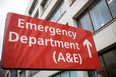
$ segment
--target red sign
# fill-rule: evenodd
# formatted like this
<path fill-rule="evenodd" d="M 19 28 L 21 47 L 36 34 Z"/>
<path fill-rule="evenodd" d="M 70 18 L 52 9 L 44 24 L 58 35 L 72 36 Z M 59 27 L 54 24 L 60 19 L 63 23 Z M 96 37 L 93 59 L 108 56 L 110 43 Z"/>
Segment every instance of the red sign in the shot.
<path fill-rule="evenodd" d="M 20 15 L 12 13 L 9 13 L 7 17 L 6 24 L 5 32 L 3 49 L 2 60 L 2 66 L 5 68 L 23 68 L 28 69 L 26 68 L 37 69 L 98 69 L 100 68 L 100 64 L 96 50 L 91 32 L 86 30 L 81 30 L 83 29 L 67 26 L 65 25 L 52 22 L 35 18 L 34 18 L 27 16 Z"/>

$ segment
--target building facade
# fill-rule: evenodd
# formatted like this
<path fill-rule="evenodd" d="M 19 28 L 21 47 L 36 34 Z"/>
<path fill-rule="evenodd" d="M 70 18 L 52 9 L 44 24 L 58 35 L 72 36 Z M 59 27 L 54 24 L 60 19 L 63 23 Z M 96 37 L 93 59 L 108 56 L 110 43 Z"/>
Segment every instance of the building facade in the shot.
<path fill-rule="evenodd" d="M 116 37 L 116 0 L 30 0 L 30 2 L 27 9 L 25 13 L 25 15 L 37 18 L 48 20 L 54 22 L 65 24 L 79 28 L 83 28 L 83 29 L 91 31 L 93 34 L 93 36 L 99 57 L 102 67 L 102 69 L 101 70 L 97 70 L 98 77 L 116 77 Z M 17 72 L 18 76 L 19 77 L 95 77 L 96 73 L 94 70 L 82 71 L 71 70 L 63 71 L 51 70 L 46 71 L 36 70 L 20 70 Z M 5 74 L 7 75 L 5 76 L 10 77 L 9 72 Z"/>

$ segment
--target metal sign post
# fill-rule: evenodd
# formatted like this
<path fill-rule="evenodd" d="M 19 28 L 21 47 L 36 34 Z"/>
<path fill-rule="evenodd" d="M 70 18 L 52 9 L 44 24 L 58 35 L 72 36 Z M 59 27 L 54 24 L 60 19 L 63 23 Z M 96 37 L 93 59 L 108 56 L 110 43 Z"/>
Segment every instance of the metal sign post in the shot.
<path fill-rule="evenodd" d="M 11 76 L 9 77 L 17 77 L 17 70 L 16 69 L 12 69 L 10 70 L 10 74 Z"/>
<path fill-rule="evenodd" d="M 96 70 L 94 71 L 95 77 L 98 77 L 97 71 Z"/>

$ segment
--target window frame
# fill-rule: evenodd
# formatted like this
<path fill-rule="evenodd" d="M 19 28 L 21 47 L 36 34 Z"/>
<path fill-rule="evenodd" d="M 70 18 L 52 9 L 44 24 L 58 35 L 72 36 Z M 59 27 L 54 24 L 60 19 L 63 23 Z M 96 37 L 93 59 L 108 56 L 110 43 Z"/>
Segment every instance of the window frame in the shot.
<path fill-rule="evenodd" d="M 28 12 L 30 16 L 32 14 L 34 10 L 38 3 L 38 0 L 34 0 L 31 6 L 31 7 Z"/>
<path fill-rule="evenodd" d="M 106 76 L 106 77 L 110 77 L 108 71 L 111 69 L 116 69 L 116 67 L 115 66 L 109 67 L 107 67 L 103 56 L 108 53 L 111 52 L 112 52 L 112 53 L 116 51 L 116 48 L 114 47 L 111 48 L 105 51 L 99 52 L 99 57 L 101 57 L 103 62 L 104 68 L 102 68 L 102 69 L 97 71 L 97 73 L 101 73 L 104 72 Z M 89 75 L 89 72 L 93 72 L 92 71 L 88 71 L 88 72 L 89 77 L 93 77 Z M 116 62 L 114 63 L 116 64 Z M 115 67 L 115 68 L 112 68 L 114 67 Z M 115 57 L 116 57 L 116 56 L 115 55 Z"/>
<path fill-rule="evenodd" d="M 69 7 L 71 7 L 71 5 L 77 0 L 68 0 L 69 2 Z"/>
<path fill-rule="evenodd" d="M 47 9 L 50 4 L 52 0 L 44 0 L 41 4 L 43 11 L 43 12 Z"/>
<path fill-rule="evenodd" d="M 104 0 L 108 9 L 109 12 L 111 16 L 111 18 L 108 22 L 104 22 L 106 23 L 100 27 L 99 28 L 95 30 L 95 26 L 94 28 L 95 24 L 94 26 L 93 21 L 90 14 L 90 10 L 94 8 L 101 0 L 96 0 L 92 2 L 88 7 L 89 8 L 85 8 L 87 9 L 77 18 L 76 17 L 77 24 L 79 28 L 82 28 L 80 20 L 82 17 L 88 13 L 89 15 L 89 16 L 91 23 L 93 31 L 92 33 L 95 33 L 96 32 L 110 22 L 115 18 L 116 18 L 116 17 L 113 17 L 111 10 L 109 7 L 109 6 L 106 0 Z"/>
<path fill-rule="evenodd" d="M 34 16 L 36 18 L 40 17 L 39 16 L 39 11 L 37 10 Z"/>
<path fill-rule="evenodd" d="M 82 25 L 80 21 L 81 17 L 82 19 L 87 13 L 89 15 L 90 21 L 93 31 L 94 32 L 95 31 L 93 23 L 89 12 L 89 8 L 87 8 L 83 14 L 75 20 L 80 20 L 78 21 L 77 22 L 78 27 L 83 29 L 84 28 L 80 25 Z"/>
<path fill-rule="evenodd" d="M 62 8 L 61 8 L 64 4 L 65 6 L 65 1 L 63 0 L 61 0 L 58 4 L 56 8 L 55 9 L 48 18 L 49 19 L 46 19 L 51 21 L 52 18 L 54 20 L 51 22 L 56 22 L 63 16 L 66 11 L 65 7 L 62 9 L 64 9 L 63 13 L 61 12 Z M 55 18 L 56 20 L 55 15 L 58 11 L 59 9 L 60 11 L 60 15 L 56 21 Z"/>

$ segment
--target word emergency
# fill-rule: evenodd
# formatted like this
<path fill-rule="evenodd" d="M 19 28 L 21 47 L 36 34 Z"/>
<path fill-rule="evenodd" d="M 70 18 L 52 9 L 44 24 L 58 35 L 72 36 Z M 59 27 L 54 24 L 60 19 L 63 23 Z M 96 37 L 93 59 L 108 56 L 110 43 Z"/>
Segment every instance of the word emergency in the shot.
<path fill-rule="evenodd" d="M 40 31 L 41 32 L 50 32 L 51 37 L 52 36 L 55 36 L 56 34 L 59 35 L 68 36 L 74 39 L 76 39 L 76 32 L 66 30 L 58 28 L 48 27 L 50 26 L 45 26 L 38 24 L 40 25 L 33 23 L 27 22 L 26 23 L 24 19 L 18 19 L 18 27 L 21 28 L 31 29 Z"/>

